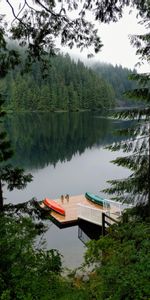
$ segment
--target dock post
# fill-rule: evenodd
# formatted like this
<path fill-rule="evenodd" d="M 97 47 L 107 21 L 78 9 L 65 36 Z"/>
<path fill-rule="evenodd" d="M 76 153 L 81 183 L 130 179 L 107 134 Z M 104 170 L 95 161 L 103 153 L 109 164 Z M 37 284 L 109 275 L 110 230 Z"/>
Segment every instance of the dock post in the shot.
<path fill-rule="evenodd" d="M 105 236 L 105 213 L 102 213 L 102 236 Z"/>

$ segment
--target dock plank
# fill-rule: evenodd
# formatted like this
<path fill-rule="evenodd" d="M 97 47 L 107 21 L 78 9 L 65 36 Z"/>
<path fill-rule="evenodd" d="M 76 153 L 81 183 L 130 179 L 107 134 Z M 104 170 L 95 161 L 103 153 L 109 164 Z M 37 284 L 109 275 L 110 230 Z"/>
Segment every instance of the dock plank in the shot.
<path fill-rule="evenodd" d="M 92 202 L 86 199 L 87 198 L 83 195 L 78 195 L 76 196 L 69 196 L 69 199 L 64 198 L 63 201 L 60 197 L 60 199 L 55 199 L 55 201 L 61 205 L 65 210 L 65 216 L 63 216 L 53 211 L 50 212 L 51 217 L 58 223 L 61 225 L 63 225 L 77 223 L 78 219 L 78 213 L 77 215 L 78 208 L 78 204 L 83 204 L 87 206 L 103 210 L 103 207 Z"/>

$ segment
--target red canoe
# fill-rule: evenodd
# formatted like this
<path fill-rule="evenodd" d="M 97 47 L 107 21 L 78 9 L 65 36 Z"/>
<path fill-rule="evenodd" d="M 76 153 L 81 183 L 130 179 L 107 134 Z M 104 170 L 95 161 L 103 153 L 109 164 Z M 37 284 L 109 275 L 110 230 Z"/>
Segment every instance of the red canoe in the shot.
<path fill-rule="evenodd" d="M 62 215 L 65 215 L 65 211 L 63 207 L 55 201 L 47 198 L 45 198 L 43 202 L 46 206 L 53 210 Z"/>

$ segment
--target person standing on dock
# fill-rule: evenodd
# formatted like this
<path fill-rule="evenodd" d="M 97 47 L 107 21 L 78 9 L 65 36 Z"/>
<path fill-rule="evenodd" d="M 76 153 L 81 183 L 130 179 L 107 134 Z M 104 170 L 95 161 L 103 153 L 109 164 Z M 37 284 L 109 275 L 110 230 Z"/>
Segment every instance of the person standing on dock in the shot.
<path fill-rule="evenodd" d="M 63 204 L 64 200 L 64 195 L 61 195 L 61 201 Z"/>
<path fill-rule="evenodd" d="M 69 200 L 69 193 L 68 195 L 67 193 L 65 197 L 68 202 Z"/>

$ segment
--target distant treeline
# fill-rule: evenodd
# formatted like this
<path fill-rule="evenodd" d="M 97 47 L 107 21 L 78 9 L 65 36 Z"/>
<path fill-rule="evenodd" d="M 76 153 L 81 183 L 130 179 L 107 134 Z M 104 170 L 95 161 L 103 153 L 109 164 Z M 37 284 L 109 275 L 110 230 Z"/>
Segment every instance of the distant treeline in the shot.
<path fill-rule="evenodd" d="M 133 80 L 129 80 L 129 77 L 132 73 L 136 73 L 136 69 L 132 70 L 125 68 L 124 69 L 121 65 L 117 66 L 119 65 L 114 66 L 110 64 L 98 63 L 96 63 L 92 65 L 92 68 L 100 77 L 101 78 L 105 79 L 109 84 L 111 84 L 114 90 L 116 99 L 117 105 L 122 106 L 126 106 L 133 105 L 133 100 L 128 99 L 128 98 L 125 94 L 126 92 L 134 89 L 135 87 L 136 89 L 136 84 Z"/>
<path fill-rule="evenodd" d="M 122 105 L 130 105 L 131 102 L 122 94 L 126 91 L 135 88 L 135 83 L 127 78 L 133 71 L 130 70 L 121 66 L 114 67 L 109 64 L 103 64 L 97 63 L 90 67 L 85 66 L 81 61 L 76 62 L 72 60 L 68 54 L 64 55 L 58 55 L 50 58 L 46 77 L 43 76 L 41 66 L 39 62 L 35 62 L 31 67 L 29 72 L 22 74 L 22 66 L 25 59 L 24 51 L 20 49 L 22 57 L 22 63 L 13 71 L 8 74 L 5 79 L 0 80 L 0 91 L 6 95 L 6 107 L 11 110 L 16 111 L 64 111 L 93 110 L 106 110 L 115 106 Z"/>
<path fill-rule="evenodd" d="M 15 111 L 55 111 L 59 110 L 74 111 L 90 109 L 91 110 L 100 110 L 112 108 L 115 104 L 115 95 L 113 87 L 102 78 L 101 78 L 92 70 L 79 61 L 76 63 L 70 59 L 68 54 L 64 56 L 62 55 L 55 56 L 50 59 L 50 64 L 46 78 L 43 78 L 39 62 L 34 63 L 31 67 L 31 69 L 28 73 L 21 75 L 21 66 L 16 68 L 14 71 L 9 73 L 5 79 L 0 81 L 0 88 L 6 95 L 6 105 L 8 109 Z"/>

